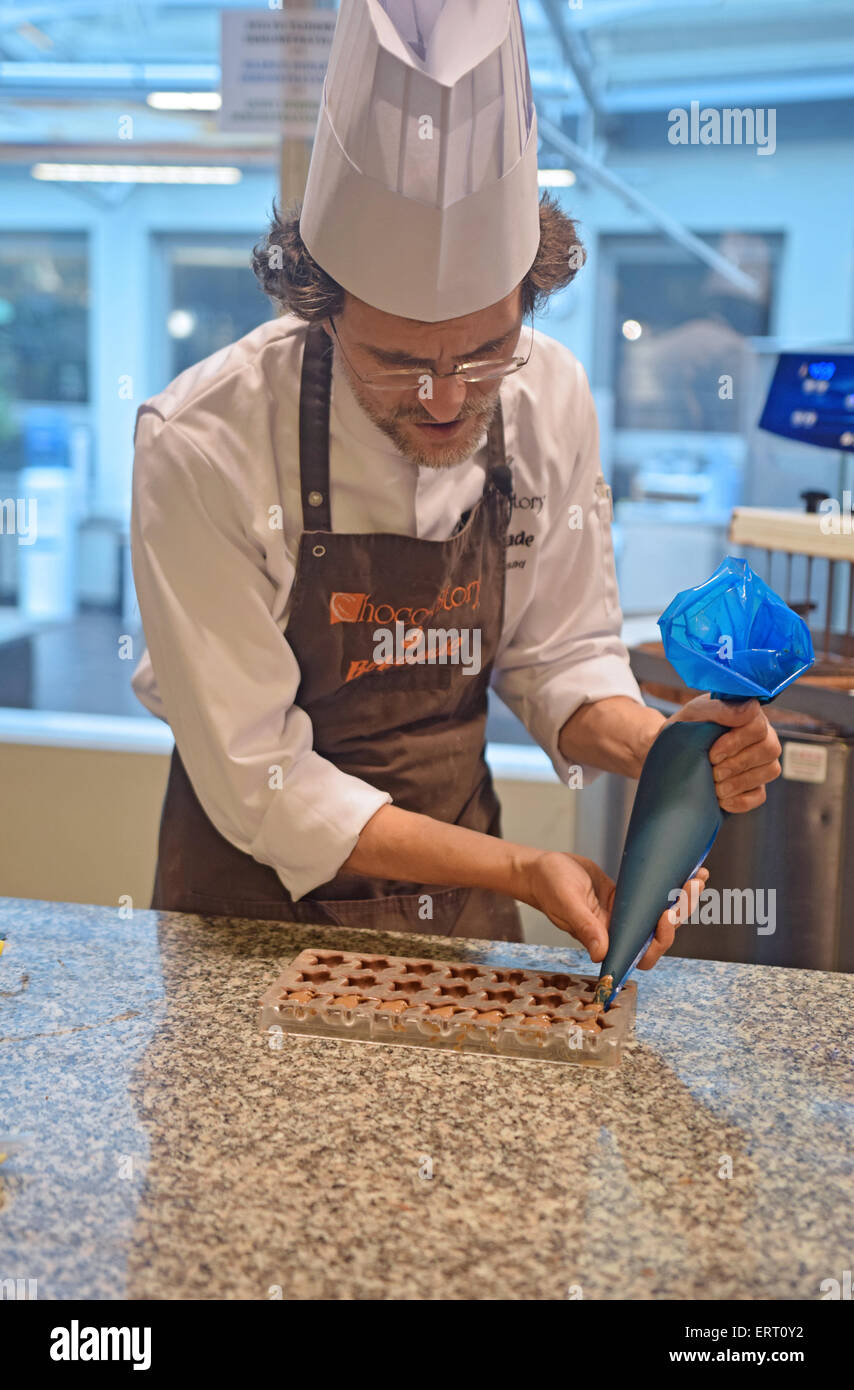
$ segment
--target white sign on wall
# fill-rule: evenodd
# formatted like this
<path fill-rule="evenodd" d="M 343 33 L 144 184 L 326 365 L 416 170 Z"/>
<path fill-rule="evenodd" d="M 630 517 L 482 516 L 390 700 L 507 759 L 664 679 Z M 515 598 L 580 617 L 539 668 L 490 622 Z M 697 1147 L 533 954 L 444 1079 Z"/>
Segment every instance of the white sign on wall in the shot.
<path fill-rule="evenodd" d="M 241 10 L 225 9 L 221 11 L 221 105 L 218 124 L 221 131 L 252 133 L 277 133 L 289 138 L 313 138 L 336 18 L 335 11 L 306 10 Z"/>

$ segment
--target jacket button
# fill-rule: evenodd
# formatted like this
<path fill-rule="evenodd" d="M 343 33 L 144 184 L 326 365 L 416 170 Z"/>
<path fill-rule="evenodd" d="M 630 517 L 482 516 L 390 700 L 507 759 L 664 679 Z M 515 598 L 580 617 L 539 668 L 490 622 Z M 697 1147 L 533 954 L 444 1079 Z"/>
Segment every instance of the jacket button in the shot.
<path fill-rule="evenodd" d="M 321 545 L 316 545 L 313 547 L 312 554 L 316 557 L 322 557 L 326 552 L 325 546 Z"/>
<path fill-rule="evenodd" d="M 323 494 L 318 491 L 310 491 L 307 498 L 309 505 L 316 507 L 321 505 L 323 501 Z"/>

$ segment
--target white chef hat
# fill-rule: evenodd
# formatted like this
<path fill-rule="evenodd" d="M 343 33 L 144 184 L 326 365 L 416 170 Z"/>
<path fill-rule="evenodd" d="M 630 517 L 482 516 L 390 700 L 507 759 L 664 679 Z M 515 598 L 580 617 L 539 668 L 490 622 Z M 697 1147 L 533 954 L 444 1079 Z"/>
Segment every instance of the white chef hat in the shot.
<path fill-rule="evenodd" d="M 518 0 L 341 0 L 300 219 L 301 237 L 316 262 L 345 289 L 381 311 L 432 323 L 480 310 L 505 297 L 524 277 L 536 256 L 539 240 L 536 121 Z"/>

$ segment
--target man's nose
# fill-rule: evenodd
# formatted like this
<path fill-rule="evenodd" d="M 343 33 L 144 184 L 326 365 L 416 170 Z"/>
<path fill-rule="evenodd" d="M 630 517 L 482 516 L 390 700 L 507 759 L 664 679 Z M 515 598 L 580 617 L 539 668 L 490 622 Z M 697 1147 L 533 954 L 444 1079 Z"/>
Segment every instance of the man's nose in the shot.
<path fill-rule="evenodd" d="M 420 402 L 437 423 L 448 423 L 456 419 L 466 398 L 467 390 L 466 384 L 459 376 L 431 378 L 431 394 L 425 392 Z"/>

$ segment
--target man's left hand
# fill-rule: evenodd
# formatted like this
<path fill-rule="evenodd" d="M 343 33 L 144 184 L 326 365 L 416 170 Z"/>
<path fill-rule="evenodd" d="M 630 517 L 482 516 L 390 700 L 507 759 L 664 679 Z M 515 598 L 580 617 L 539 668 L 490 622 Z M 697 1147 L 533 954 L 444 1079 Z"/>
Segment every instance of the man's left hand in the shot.
<path fill-rule="evenodd" d="M 719 803 L 724 810 L 737 813 L 751 810 L 764 803 L 766 796 L 765 785 L 781 775 L 781 744 L 757 699 L 751 699 L 737 705 L 713 699 L 706 694 L 692 699 L 666 721 L 666 725 L 681 721 L 708 721 L 730 726 L 711 747 L 709 756 L 713 769 Z"/>

